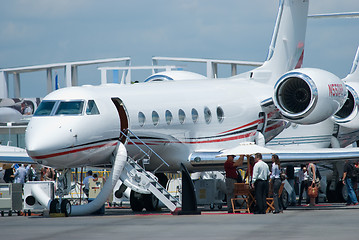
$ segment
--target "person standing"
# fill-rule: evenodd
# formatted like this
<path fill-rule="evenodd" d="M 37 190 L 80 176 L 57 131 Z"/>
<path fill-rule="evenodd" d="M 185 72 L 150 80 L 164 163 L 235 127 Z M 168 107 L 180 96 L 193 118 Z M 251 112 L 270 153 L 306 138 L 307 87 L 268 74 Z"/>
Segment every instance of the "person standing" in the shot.
<path fill-rule="evenodd" d="M 353 187 L 353 182 L 354 182 L 352 178 L 355 165 L 347 160 L 346 159 L 344 167 L 343 180 L 342 180 L 344 185 L 346 186 L 348 194 L 347 203 L 347 205 L 358 205 L 358 201 L 354 190 Z"/>
<path fill-rule="evenodd" d="M 289 164 L 286 168 L 286 170 L 287 180 L 291 187 L 292 187 L 292 191 L 289 194 L 289 203 L 291 206 L 295 206 L 296 204 L 296 200 L 295 183 L 295 175 L 294 166 L 293 164 Z"/>
<path fill-rule="evenodd" d="M 314 163 L 309 163 L 307 168 L 309 179 L 309 184 L 308 188 L 310 186 L 316 186 L 316 167 Z M 309 207 L 310 206 L 315 206 L 315 201 L 316 197 L 310 197 Z"/>
<path fill-rule="evenodd" d="M 309 178 L 307 170 L 306 165 L 302 164 L 304 165 L 301 165 L 301 170 L 299 172 L 299 176 L 300 188 L 299 195 L 298 206 L 302 205 L 301 204 L 302 198 L 303 200 L 303 195 L 304 191 L 307 192 L 309 184 Z M 309 198 L 308 201 L 309 203 Z M 308 196 L 307 197 L 308 199 Z"/>
<path fill-rule="evenodd" d="M 14 179 L 14 168 L 10 165 L 12 164 L 7 164 L 9 165 L 4 166 L 5 170 L 3 180 L 4 178 L 5 183 L 13 183 Z"/>
<path fill-rule="evenodd" d="M 20 164 L 22 165 L 18 167 L 15 172 L 14 177 L 14 183 L 20 183 L 24 184 L 25 183 L 25 179 L 27 171 L 26 170 L 23 164 Z"/>
<path fill-rule="evenodd" d="M 282 183 L 280 176 L 280 162 L 279 157 L 275 154 L 273 154 L 272 157 L 272 169 L 270 179 L 273 185 L 273 195 L 275 211 L 272 213 L 276 214 L 282 212 L 283 212 L 283 208 L 281 200 L 279 198 L 279 190 Z"/>
<path fill-rule="evenodd" d="M 237 181 L 238 177 L 237 171 L 237 167 L 242 165 L 243 163 L 244 155 L 241 155 L 238 160 L 234 163 L 234 155 L 228 155 L 227 158 L 226 162 L 224 163 L 224 167 L 226 175 L 226 181 L 225 179 L 226 187 L 226 192 L 227 200 L 228 212 L 231 213 L 233 212 L 233 207 L 231 203 L 231 200 L 234 196 L 234 185 Z"/>
<path fill-rule="evenodd" d="M 252 183 L 253 171 L 254 166 L 255 162 L 254 158 L 253 156 L 249 156 L 249 167 L 248 165 L 247 170 L 245 174 L 245 180 L 248 176 L 248 182 L 251 184 Z"/>
<path fill-rule="evenodd" d="M 253 177 L 252 182 L 253 180 L 252 186 L 255 190 L 256 208 L 255 214 L 265 214 L 266 208 L 266 198 L 268 191 L 268 184 L 269 168 L 267 164 L 263 161 L 262 160 L 262 154 L 260 153 L 256 153 L 255 156 L 255 164 L 253 170 Z"/>
<path fill-rule="evenodd" d="M 93 179 L 95 177 L 91 176 L 93 175 L 93 173 L 90 169 L 87 173 L 87 176 L 85 177 L 83 182 L 84 186 L 83 190 L 87 197 L 88 197 L 89 193 L 89 179 Z"/>

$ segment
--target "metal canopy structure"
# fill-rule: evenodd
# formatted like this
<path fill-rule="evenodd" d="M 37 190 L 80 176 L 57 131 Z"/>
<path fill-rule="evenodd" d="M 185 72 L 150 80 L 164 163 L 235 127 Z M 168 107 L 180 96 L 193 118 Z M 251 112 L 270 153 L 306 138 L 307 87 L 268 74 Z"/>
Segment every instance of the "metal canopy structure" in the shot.
<path fill-rule="evenodd" d="M 52 78 L 52 71 L 55 69 L 64 69 L 65 80 L 66 82 L 66 87 L 74 86 L 78 86 L 78 67 L 87 65 L 100 64 L 114 62 L 120 62 L 124 61 L 126 66 L 130 65 L 131 57 L 123 57 L 121 58 L 111 58 L 94 60 L 80 61 L 60 63 L 49 64 L 30 66 L 0 69 L 0 98 L 7 98 L 9 95 L 9 75 L 12 74 L 14 81 L 14 95 L 17 99 L 21 97 L 20 88 L 20 74 L 38 71 L 46 71 L 47 81 L 47 92 L 49 93 L 53 91 Z"/>

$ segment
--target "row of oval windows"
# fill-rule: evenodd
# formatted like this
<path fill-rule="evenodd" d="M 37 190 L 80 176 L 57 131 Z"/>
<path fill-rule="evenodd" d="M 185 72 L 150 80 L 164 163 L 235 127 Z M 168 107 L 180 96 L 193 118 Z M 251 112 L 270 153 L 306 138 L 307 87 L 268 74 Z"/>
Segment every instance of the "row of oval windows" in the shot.
<path fill-rule="evenodd" d="M 209 108 L 205 106 L 204 111 L 204 118 L 206 123 L 208 124 L 211 122 L 212 118 L 212 114 Z M 219 123 L 222 123 L 224 119 L 224 113 L 222 108 L 221 107 L 217 107 L 216 111 L 217 115 L 217 119 Z M 159 114 L 155 111 L 152 111 L 152 121 L 154 126 L 156 126 L 159 124 L 160 120 Z M 144 126 L 146 119 L 145 115 L 142 111 L 138 113 L 138 119 L 140 127 Z M 184 124 L 186 117 L 184 110 L 180 109 L 179 109 L 178 113 L 179 123 Z M 166 122 L 169 126 L 173 120 L 173 116 L 171 112 L 172 111 L 166 110 L 165 115 Z M 199 115 L 197 110 L 194 108 L 192 108 L 191 113 L 193 123 L 197 123 Z"/>

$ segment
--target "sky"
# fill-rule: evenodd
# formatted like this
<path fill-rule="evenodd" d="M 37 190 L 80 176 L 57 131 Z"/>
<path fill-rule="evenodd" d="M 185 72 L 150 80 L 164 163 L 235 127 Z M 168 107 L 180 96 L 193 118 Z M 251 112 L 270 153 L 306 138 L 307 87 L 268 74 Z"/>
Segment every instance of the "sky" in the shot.
<path fill-rule="evenodd" d="M 63 62 L 130 56 L 132 60 L 132 65 L 151 65 L 151 56 L 207 58 L 230 60 L 264 61 L 267 55 L 278 7 L 278 0 L 253 0 L 249 1 L 229 0 L 222 1 L 204 0 L 141 0 L 123 1 L 115 0 L 10 0 L 0 0 L 0 68 L 5 68 Z M 303 67 L 315 67 L 325 69 L 343 78 L 349 73 L 359 42 L 359 18 L 354 19 L 309 19 L 308 23 Z M 359 11 L 357 0 L 311 0 L 308 14 Z M 21 75 L 21 97 L 44 97 L 46 93 L 46 72 Z M 100 72 L 93 66 L 79 69 L 79 84 L 100 84 Z M 205 74 L 205 67 L 197 65 L 191 67 L 186 64 L 183 68 Z M 143 72 L 139 74 L 133 73 L 132 80 L 143 81 L 151 72 Z M 230 73 L 229 66 L 228 69 L 221 68 L 219 74 L 224 77 Z M 64 86 L 63 72 L 59 73 L 60 85 Z M 10 79 L 10 97 L 13 97 L 12 80 Z"/>

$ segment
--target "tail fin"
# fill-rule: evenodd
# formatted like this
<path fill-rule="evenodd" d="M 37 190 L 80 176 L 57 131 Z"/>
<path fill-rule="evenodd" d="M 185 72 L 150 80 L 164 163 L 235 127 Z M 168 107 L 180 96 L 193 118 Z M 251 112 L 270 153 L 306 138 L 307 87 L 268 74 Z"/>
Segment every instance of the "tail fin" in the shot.
<path fill-rule="evenodd" d="M 307 22 L 309 0 L 280 0 L 278 13 L 276 23 L 268 53 L 267 59 L 261 68 L 261 70 L 268 70 L 272 72 L 272 78 L 276 78 L 286 72 L 295 68 L 300 68 L 302 64 L 304 53 L 304 45 Z"/>
<path fill-rule="evenodd" d="M 352 66 L 350 73 L 343 79 L 343 81 L 348 82 L 359 82 L 359 48 L 358 46 L 357 50 Z"/>

